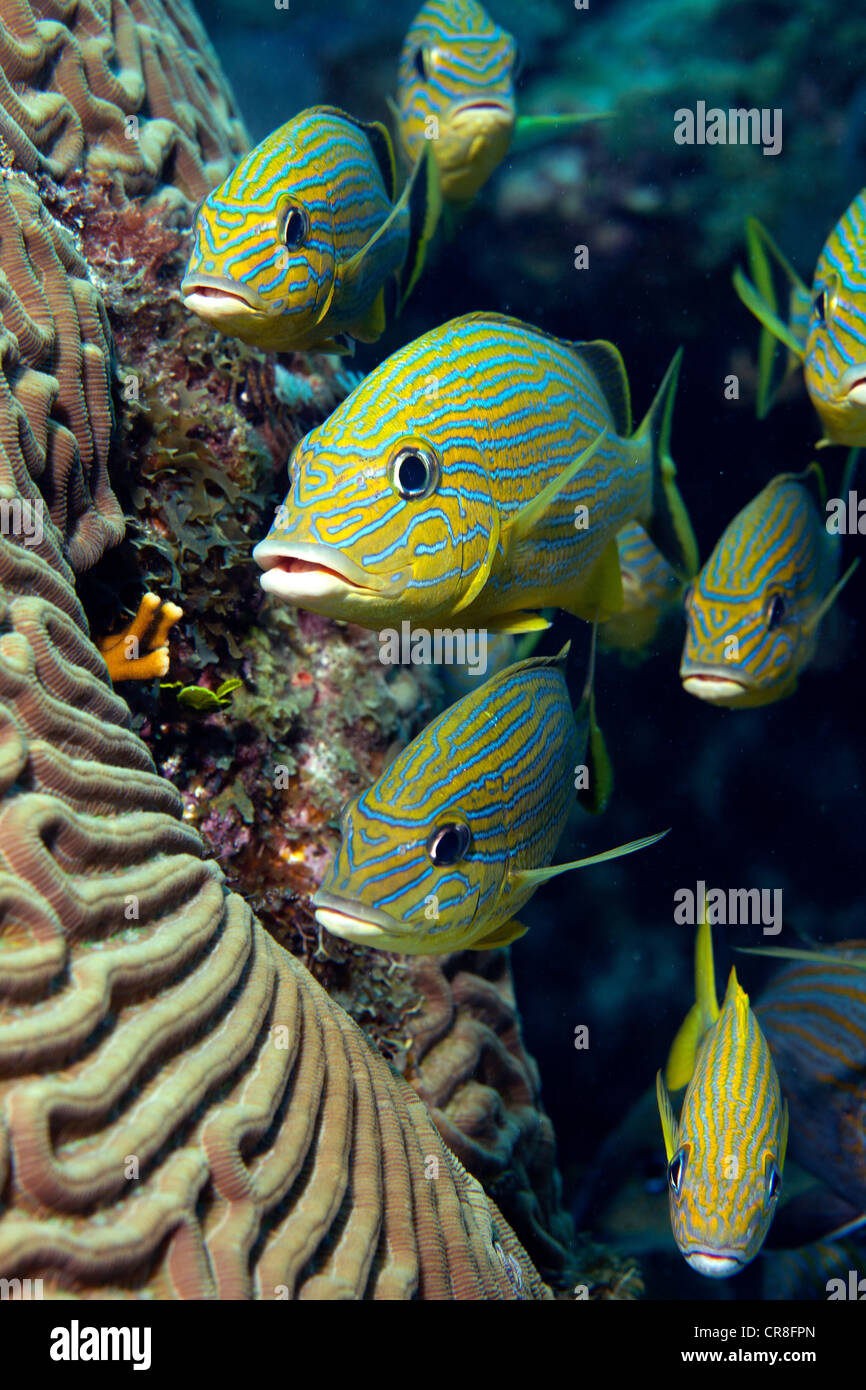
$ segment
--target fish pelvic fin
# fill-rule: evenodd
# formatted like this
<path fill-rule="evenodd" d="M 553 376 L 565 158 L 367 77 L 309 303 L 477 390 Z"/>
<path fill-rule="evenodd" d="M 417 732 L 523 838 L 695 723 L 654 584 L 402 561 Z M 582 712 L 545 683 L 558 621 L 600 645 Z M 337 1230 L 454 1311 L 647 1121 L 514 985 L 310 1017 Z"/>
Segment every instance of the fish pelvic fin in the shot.
<path fill-rule="evenodd" d="M 761 419 L 770 411 L 786 379 L 804 361 L 808 319 L 811 301 L 808 289 L 761 223 L 754 217 L 746 221 L 746 245 L 751 281 L 738 266 L 733 275 L 733 286 L 740 300 L 761 324 L 758 354 L 757 414 Z M 787 353 L 780 352 L 780 346 L 787 349 Z"/>
<path fill-rule="evenodd" d="M 588 674 L 578 711 L 578 720 L 586 719 L 588 727 L 588 736 L 586 754 L 588 777 L 588 786 L 578 791 L 578 803 L 591 814 L 600 814 L 607 806 L 613 787 L 613 770 L 603 734 L 597 722 L 595 711 L 594 678 L 596 655 L 598 622 L 593 624 Z"/>
<path fill-rule="evenodd" d="M 698 571 L 697 543 L 686 508 L 676 484 L 676 468 L 669 451 L 673 407 L 683 350 L 679 349 L 673 359 L 646 416 L 631 439 L 649 448 L 651 479 L 650 513 L 647 519 L 638 518 L 660 552 L 681 578 L 691 579 Z"/>
<path fill-rule="evenodd" d="M 562 601 L 567 610 L 588 621 L 604 621 L 620 612 L 623 607 L 622 573 L 617 544 L 614 537 L 605 548 L 592 568 L 576 585 L 571 595 L 564 595 Z"/>
<path fill-rule="evenodd" d="M 667 1160 L 669 1164 L 677 1148 L 678 1130 L 678 1122 L 675 1117 L 669 1091 L 660 1069 L 656 1077 L 656 1093 L 664 1140 Z"/>
<path fill-rule="evenodd" d="M 540 633 L 547 630 L 552 625 L 551 619 L 540 613 L 531 613 L 527 611 L 515 611 L 486 619 L 486 627 L 491 631 L 514 635 Z"/>
<path fill-rule="evenodd" d="M 665 1067 L 665 1079 L 670 1090 L 677 1090 L 686 1085 L 693 1074 L 698 1050 L 703 1039 L 719 1017 L 720 1011 L 716 991 L 711 929 L 705 914 L 696 931 L 694 963 L 695 999 L 672 1044 Z"/>
<path fill-rule="evenodd" d="M 546 485 L 537 495 L 522 506 L 515 516 L 507 521 L 502 533 L 506 556 L 521 542 L 527 539 L 538 522 L 561 491 L 568 486 L 578 472 L 593 456 L 607 436 L 606 427 L 575 459 Z"/>
<path fill-rule="evenodd" d="M 669 830 L 661 832 L 633 841 L 602 853 L 564 864 L 529 870 L 510 870 L 508 874 L 509 883 L 522 887 L 529 887 L 533 889 L 545 882 L 564 873 L 612 860 L 638 851 L 650 846 L 668 834 Z"/>
<path fill-rule="evenodd" d="M 474 950 L 483 950 L 494 949 L 508 945 L 526 934 L 528 928 L 515 919 L 512 919 L 480 938 L 467 944 L 465 949 Z"/>
<path fill-rule="evenodd" d="M 441 216 L 443 203 L 438 167 L 432 153 L 431 142 L 427 141 L 422 155 L 414 167 L 396 208 L 407 206 L 409 213 L 409 236 L 407 252 L 399 274 L 399 313 L 403 309 L 423 270 L 429 245 L 435 234 Z"/>

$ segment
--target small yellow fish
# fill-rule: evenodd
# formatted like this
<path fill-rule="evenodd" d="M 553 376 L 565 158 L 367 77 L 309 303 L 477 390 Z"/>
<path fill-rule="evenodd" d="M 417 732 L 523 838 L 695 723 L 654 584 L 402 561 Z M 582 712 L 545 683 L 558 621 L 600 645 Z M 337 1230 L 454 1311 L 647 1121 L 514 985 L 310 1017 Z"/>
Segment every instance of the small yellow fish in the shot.
<path fill-rule="evenodd" d="M 719 1278 L 736 1274 L 756 1256 L 766 1236 L 779 1198 L 787 1142 L 788 1112 L 768 1044 L 732 968 L 721 1012 L 717 1002 L 710 928 L 705 920 L 698 928 L 695 952 L 696 999 L 673 1044 L 664 1075 L 657 1074 L 657 1096 L 667 1155 L 670 1210 L 674 1239 L 689 1265 L 704 1276 Z M 677 1089 L 688 1082 L 678 1122 L 675 1117 L 668 1088 Z"/>
<path fill-rule="evenodd" d="M 658 834 L 580 861 L 549 865 L 575 799 L 594 811 L 602 809 L 610 787 L 610 766 L 594 716 L 590 676 L 576 719 L 563 674 L 567 648 L 556 658 L 531 658 L 508 668 L 441 714 L 399 754 L 375 784 L 347 804 L 341 816 L 341 849 L 313 900 L 319 924 L 335 935 L 362 945 L 411 954 L 438 954 L 464 949 L 484 950 L 510 943 L 527 930 L 514 918 L 540 884 L 562 873 L 630 853 L 660 839 Z"/>
<path fill-rule="evenodd" d="M 375 369 L 323 424 L 300 441 L 289 462 L 290 488 L 268 535 L 252 552 L 264 571 L 261 587 L 284 601 L 376 630 L 404 620 L 425 625 L 459 616 L 462 625 L 522 633 L 550 626 L 540 611 L 556 605 L 590 621 L 605 618 L 623 606 L 616 533 L 636 518 L 682 574 L 694 574 L 696 546 L 677 485 L 668 443 L 679 356 L 670 368 L 642 425 L 632 433 L 629 390 L 621 357 L 610 343 L 566 343 L 518 320 L 495 314 L 472 314 L 442 325 L 402 348 Z"/>
<path fill-rule="evenodd" d="M 513 36 L 494 22 L 477 0 L 425 0 L 406 36 L 400 57 L 397 102 L 394 109 L 404 149 L 411 163 L 422 157 L 426 146 L 431 146 L 439 171 L 443 196 L 448 202 L 463 203 L 474 197 L 506 155 L 515 136 L 524 143 L 539 136 L 556 135 L 584 122 L 602 118 L 608 113 L 569 113 L 541 116 L 517 116 L 514 83 L 519 60 L 518 48 Z"/>
<path fill-rule="evenodd" d="M 866 190 L 860 190 L 831 233 L 819 256 L 810 291 L 758 221 L 750 218 L 747 224 L 747 243 L 753 283 L 738 269 L 733 282 L 739 297 L 763 325 L 759 355 L 758 414 L 763 417 L 772 404 L 784 377 L 802 363 L 807 391 L 825 431 L 822 443 L 866 446 Z M 785 348 L 786 371 L 780 374 L 777 345 Z"/>
<path fill-rule="evenodd" d="M 434 161 L 421 157 L 400 197 L 396 197 L 396 169 L 390 136 L 382 125 L 362 123 L 336 108 L 320 106 L 307 109 L 276 130 L 240 162 L 224 182 L 207 196 L 197 216 L 193 249 L 181 289 L 186 307 L 222 332 L 271 350 L 350 351 L 350 339 L 374 342 L 405 301 L 420 273 L 427 243 L 435 228 L 440 205 Z"/>
<path fill-rule="evenodd" d="M 622 610 L 605 621 L 599 631 L 599 643 L 603 650 L 616 650 L 626 660 L 640 660 L 649 654 L 649 649 L 665 619 L 673 612 L 681 610 L 681 601 L 685 585 L 638 523 L 629 523 L 617 536 L 623 596 Z"/>
<path fill-rule="evenodd" d="M 854 569 L 853 565 L 837 583 L 840 549 L 838 538 L 828 534 L 825 522 L 823 474 L 816 463 L 802 474 L 779 474 L 730 523 L 686 596 L 687 631 L 680 670 L 685 691 L 714 704 L 735 708 L 751 708 L 774 702 L 793 694 L 801 672 L 815 654 L 820 623 Z"/>

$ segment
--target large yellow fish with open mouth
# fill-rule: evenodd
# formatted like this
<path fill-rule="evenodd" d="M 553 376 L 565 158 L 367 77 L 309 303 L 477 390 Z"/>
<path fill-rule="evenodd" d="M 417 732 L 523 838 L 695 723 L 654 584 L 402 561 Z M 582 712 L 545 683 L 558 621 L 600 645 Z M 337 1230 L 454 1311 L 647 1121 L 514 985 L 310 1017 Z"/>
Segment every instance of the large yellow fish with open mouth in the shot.
<path fill-rule="evenodd" d="M 222 332 L 270 350 L 349 351 L 352 339 L 374 342 L 408 297 L 421 269 L 427 242 L 435 229 L 440 203 L 433 159 L 420 158 L 399 198 L 391 137 L 383 126 L 359 121 L 336 108 L 320 106 L 307 109 L 276 130 L 240 162 L 224 182 L 207 196 L 197 216 L 193 249 L 181 288 L 185 307 Z"/>
<path fill-rule="evenodd" d="M 617 535 L 629 521 L 638 520 L 678 572 L 690 576 L 696 568 L 696 547 L 667 446 L 679 358 L 674 360 L 643 423 L 633 434 L 629 390 L 621 357 L 611 343 L 565 343 L 521 321 L 496 314 L 472 314 L 438 327 L 395 353 L 372 372 L 323 424 L 300 441 L 289 462 L 290 489 L 255 557 L 264 570 L 262 588 L 286 602 L 376 630 L 402 620 L 426 625 L 442 620 L 512 632 L 532 631 L 550 626 L 539 610 L 558 606 L 590 621 L 618 612 L 623 603 Z"/>
<path fill-rule="evenodd" d="M 549 864 L 578 794 L 586 810 L 602 810 L 610 788 L 610 766 L 594 716 L 590 675 L 575 719 L 563 672 L 567 648 L 556 658 L 534 658 L 515 664 L 451 706 L 417 736 L 372 786 L 348 803 L 341 814 L 341 849 L 313 900 L 319 925 L 346 940 L 384 950 L 413 954 L 438 954 L 461 949 L 489 949 L 511 943 L 527 930 L 515 918 L 539 885 L 558 875 L 642 849 L 662 837 L 656 834 L 578 862 Z"/>

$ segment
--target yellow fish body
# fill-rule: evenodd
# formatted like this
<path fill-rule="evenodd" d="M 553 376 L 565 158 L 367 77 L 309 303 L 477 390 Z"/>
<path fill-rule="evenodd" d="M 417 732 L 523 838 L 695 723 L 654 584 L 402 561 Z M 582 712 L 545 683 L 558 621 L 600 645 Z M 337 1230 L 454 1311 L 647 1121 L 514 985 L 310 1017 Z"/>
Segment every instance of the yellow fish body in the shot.
<path fill-rule="evenodd" d="M 255 557 L 265 571 L 261 586 L 284 601 L 376 630 L 402 620 L 423 624 L 460 617 L 460 623 L 519 633 L 549 626 L 539 610 L 557 605 L 591 621 L 617 611 L 623 604 L 616 533 L 637 518 L 672 562 L 687 575 L 697 566 L 694 538 L 675 483 L 667 438 L 679 360 L 673 363 L 642 426 L 632 434 L 629 392 L 621 357 L 609 343 L 567 344 L 517 320 L 494 314 L 474 314 L 446 323 L 401 349 L 374 370 L 321 426 L 300 441 L 289 463 L 290 489 Z"/>
<path fill-rule="evenodd" d="M 627 659 L 639 660 L 646 655 L 664 620 L 681 606 L 684 583 L 664 558 L 640 525 L 635 522 L 626 526 L 617 536 L 623 596 L 622 610 L 605 621 L 599 632 L 599 642 L 604 650 L 615 649 Z"/>
<path fill-rule="evenodd" d="M 208 195 L 198 212 L 192 253 L 181 288 L 186 307 L 220 331 L 266 349 L 348 351 L 348 338 L 374 342 L 409 294 L 422 265 L 425 246 L 435 226 L 439 208 L 433 163 L 421 158 L 400 197 L 396 197 L 396 169 L 390 137 L 383 125 L 362 123 L 336 108 L 320 106 L 305 110 L 270 135 L 238 164 L 226 180 Z"/>
<path fill-rule="evenodd" d="M 698 929 L 696 948 L 696 1001 L 674 1042 L 664 1076 L 657 1074 L 657 1094 L 668 1163 L 668 1184 L 672 1230 L 677 1244 L 689 1265 L 704 1276 L 718 1278 L 736 1274 L 754 1258 L 764 1241 L 778 1202 L 787 1143 L 788 1113 L 768 1044 L 732 967 L 721 1011 L 716 999 L 710 928 L 705 921 Z M 679 1119 L 675 1118 L 668 1088 L 677 1089 L 688 1082 Z"/>

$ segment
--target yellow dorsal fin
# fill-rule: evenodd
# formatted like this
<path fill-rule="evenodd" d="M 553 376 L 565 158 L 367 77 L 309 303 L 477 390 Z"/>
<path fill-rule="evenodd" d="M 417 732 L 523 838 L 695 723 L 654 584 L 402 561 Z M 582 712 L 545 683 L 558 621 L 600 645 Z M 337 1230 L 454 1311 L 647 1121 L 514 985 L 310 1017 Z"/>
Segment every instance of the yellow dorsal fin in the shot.
<path fill-rule="evenodd" d="M 695 1000 L 677 1034 L 670 1050 L 665 1069 L 665 1080 L 671 1090 L 679 1089 L 686 1085 L 692 1076 L 698 1049 L 703 1038 L 716 1021 L 720 1011 L 716 993 L 711 931 L 705 914 L 697 929 L 695 944 Z"/>

